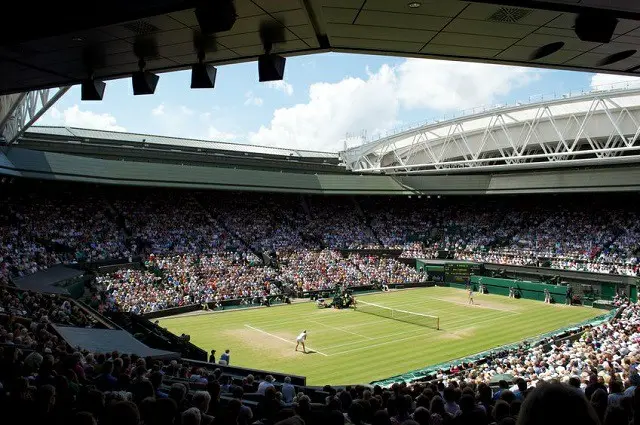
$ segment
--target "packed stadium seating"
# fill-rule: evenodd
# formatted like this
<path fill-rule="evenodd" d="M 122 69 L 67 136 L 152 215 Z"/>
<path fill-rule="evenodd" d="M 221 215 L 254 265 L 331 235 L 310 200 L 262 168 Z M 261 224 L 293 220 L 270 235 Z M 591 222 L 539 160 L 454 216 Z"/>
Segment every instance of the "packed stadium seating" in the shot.
<path fill-rule="evenodd" d="M 97 186 L 66 186 L 28 182 L 9 189 L 0 211 L 0 407 L 8 423 L 135 424 L 215 424 L 284 423 L 423 424 L 600 423 L 615 424 L 640 423 L 640 378 L 637 367 L 640 338 L 640 307 L 619 299 L 617 319 L 587 329 L 581 337 L 499 352 L 475 364 L 458 364 L 434 374 L 429 381 L 397 384 L 388 389 L 359 386 L 340 388 L 294 387 L 266 376 L 224 374 L 218 365 L 188 361 L 140 358 L 133 353 L 93 353 L 69 347 L 51 325 L 102 327 L 94 312 L 66 297 L 19 291 L 8 286 L 11 277 L 23 276 L 56 264 L 144 256 L 144 267 L 120 269 L 97 277 L 96 307 L 101 312 L 116 310 L 140 314 L 177 306 L 244 297 L 261 297 L 286 291 L 326 289 L 337 283 L 353 286 L 375 283 L 418 282 L 426 277 L 396 258 L 375 255 L 365 249 L 400 249 L 404 258 L 430 258 L 447 249 L 458 258 L 505 264 L 536 264 L 545 259 L 556 268 L 637 275 L 640 226 L 634 206 L 617 198 L 579 204 L 555 198 L 443 199 L 330 198 L 291 196 L 112 188 Z M 494 383 L 502 376 L 514 376 L 514 381 Z"/>
<path fill-rule="evenodd" d="M 71 261 L 76 257 L 90 259 L 129 255 L 132 250 L 165 253 L 208 253 L 226 250 L 284 251 L 293 249 L 404 248 L 419 240 L 427 249 L 445 249 L 468 252 L 490 251 L 535 258 L 544 257 L 617 264 L 634 262 L 640 230 L 633 202 L 625 202 L 623 197 L 585 199 L 581 204 L 571 199 L 526 197 L 421 199 L 390 198 L 307 197 L 288 195 L 243 194 L 220 192 L 198 192 L 71 186 L 65 191 L 45 182 L 39 186 L 18 187 L 8 193 L 7 200 L 2 207 L 2 236 L 8 242 L 2 245 L 30 244 L 34 247 L 12 250 L 31 258 L 33 251 L 51 253 L 47 248 L 56 243 L 70 249 L 67 254 L 50 261 Z M 46 265 L 47 261 L 42 259 L 38 266 Z"/>
<path fill-rule="evenodd" d="M 144 358 L 128 353 L 93 353 L 69 348 L 48 328 L 49 320 L 60 320 L 82 326 L 87 323 L 82 310 L 71 307 L 68 300 L 53 296 L 46 299 L 42 296 L 4 288 L 0 294 L 2 325 L 0 329 L 0 410 L 5 418 L 20 418 L 15 423 L 54 424 L 201 424 L 205 423 L 244 424 L 254 423 L 321 424 L 443 424 L 534 423 L 627 424 L 637 415 L 640 379 L 636 366 L 640 331 L 640 307 L 620 299 L 617 319 L 588 329 L 579 340 L 528 347 L 497 353 L 480 364 L 460 364 L 439 372 L 430 381 L 396 384 L 387 389 L 361 386 L 312 388 L 290 385 L 288 378 L 276 383 L 272 376 L 226 375 L 215 365 L 187 361 Z M 505 374 L 514 375 L 512 382 L 500 381 L 497 387 L 491 383 Z"/>
<path fill-rule="evenodd" d="M 422 277 L 398 261 L 358 254 L 360 248 L 393 248 L 403 250 L 401 257 L 434 258 L 440 250 L 449 250 L 456 258 L 503 264 L 539 264 L 545 261 L 561 269 L 637 275 L 640 226 L 634 207 L 619 197 L 589 199 L 589 207 L 553 197 L 416 199 L 367 197 L 362 198 L 338 197 L 331 198 L 302 196 L 154 190 L 25 182 L 10 189 L 0 215 L 0 280 L 6 283 L 10 276 L 22 276 L 58 263 L 99 260 L 141 254 L 147 261 L 147 271 L 121 271 L 99 279 L 107 291 L 109 304 L 119 304 L 132 311 L 153 311 L 171 306 L 220 300 L 240 296 L 257 297 L 277 293 L 281 289 L 274 281 L 303 290 L 324 289 L 332 282 L 356 286 L 365 282 L 396 283 L 421 281 Z M 278 260 L 278 267 L 262 267 L 262 252 Z M 341 249 L 357 250 L 346 255 Z M 158 281 L 159 285 L 145 284 Z"/>

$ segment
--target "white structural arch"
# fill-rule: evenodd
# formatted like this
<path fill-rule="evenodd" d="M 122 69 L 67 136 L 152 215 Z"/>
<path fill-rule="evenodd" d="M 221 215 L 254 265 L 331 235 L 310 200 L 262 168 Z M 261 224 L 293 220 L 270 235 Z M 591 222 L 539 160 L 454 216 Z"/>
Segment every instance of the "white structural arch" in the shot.
<path fill-rule="evenodd" d="M 565 167 L 588 165 L 611 165 L 635 162 L 640 164 L 640 87 L 619 90 L 595 91 L 573 97 L 567 96 L 551 101 L 497 108 L 476 114 L 423 126 L 340 152 L 341 158 L 350 171 L 395 174 L 413 174 L 448 173 L 460 171 Z"/>

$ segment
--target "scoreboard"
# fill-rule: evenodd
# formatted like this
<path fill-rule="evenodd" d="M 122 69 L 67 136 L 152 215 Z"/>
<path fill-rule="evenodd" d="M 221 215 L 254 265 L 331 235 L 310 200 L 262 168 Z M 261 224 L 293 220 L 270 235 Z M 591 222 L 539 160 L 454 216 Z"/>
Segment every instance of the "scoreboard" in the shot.
<path fill-rule="evenodd" d="M 475 274 L 479 274 L 481 270 L 481 265 L 472 263 L 444 263 L 444 281 L 447 283 L 451 283 L 464 284 L 468 282 L 471 275 Z"/>

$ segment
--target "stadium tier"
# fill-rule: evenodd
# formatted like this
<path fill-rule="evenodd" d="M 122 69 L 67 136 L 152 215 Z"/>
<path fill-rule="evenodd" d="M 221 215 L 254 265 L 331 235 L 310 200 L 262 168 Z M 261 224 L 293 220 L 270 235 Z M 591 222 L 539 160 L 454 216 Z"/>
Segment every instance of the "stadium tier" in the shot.
<path fill-rule="evenodd" d="M 436 329 L 439 330 L 439 325 L 440 321 L 439 317 L 425 314 L 418 313 L 387 307 L 376 304 L 363 301 L 359 301 L 357 306 L 355 309 L 356 311 L 403 322 Z"/>
<path fill-rule="evenodd" d="M 34 408 L 27 420 L 74 422 L 79 411 L 101 416 L 86 398 L 91 394 L 134 415 L 139 404 L 145 424 L 163 423 L 151 411 L 162 408 L 167 417 L 214 417 L 225 423 L 273 423 L 295 413 L 309 423 L 327 423 L 337 412 L 346 413 L 351 423 L 373 422 L 381 407 L 394 423 L 420 417 L 423 406 L 449 424 L 459 420 L 468 397 L 484 400 L 483 421 L 501 421 L 503 401 L 514 406 L 527 394 L 544 394 L 545 382 L 561 381 L 590 390 L 599 379 L 609 387 L 611 400 L 632 396 L 639 378 L 635 370 L 638 318 L 636 284 L 640 232 L 635 208 L 626 196 L 599 195 L 577 205 L 574 200 L 540 197 L 414 199 L 377 197 L 328 197 L 141 189 L 19 180 L 2 186 L 7 191 L 0 212 L 0 348 L 6 361 L 0 365 L 2 411 L 9 411 L 54 394 L 64 400 L 66 387 L 78 388 L 77 396 L 66 404 L 56 401 L 54 411 Z M 357 295 L 357 310 L 321 308 L 305 299 L 331 298 L 339 287 Z M 317 388 L 325 384 L 366 383 L 375 380 L 391 390 L 369 386 Z M 297 334 L 307 331 L 305 351 L 295 351 Z M 476 293 L 473 306 L 468 299 L 467 284 Z M 563 305 L 567 287 L 576 293 L 567 299 L 570 308 Z M 593 304 L 614 310 L 610 314 L 586 305 Z M 24 397 L 21 405 L 11 397 Z"/>
<path fill-rule="evenodd" d="M 640 85 L 640 2 L 617 0 L 417 0 L 263 0 L 117 1 L 108 2 L 5 2 L 0 55 L 0 425 L 640 425 Z M 215 88 L 218 66 L 257 61 L 259 88 L 246 79 L 248 72 L 225 73 L 213 97 L 205 95 L 193 104 L 177 99 L 179 78 L 165 78 L 166 73 L 191 69 L 191 89 Z M 122 95 L 114 80 L 131 78 L 134 96 L 170 93 L 173 99 L 118 103 L 114 115 L 76 100 L 101 102 L 105 92 Z M 393 61 L 374 59 L 372 68 L 338 81 L 342 53 L 393 55 Z M 574 80 L 590 83 L 587 90 L 567 90 L 575 81 L 561 73 L 541 77 L 533 67 L 590 72 Z M 208 140 L 123 132 L 123 126 L 165 128 L 178 136 L 208 134 Z M 273 107 L 265 89 L 285 92 L 273 117 L 233 105 Z M 447 115 L 382 134 L 385 126 L 423 113 Z M 318 52 L 339 52 L 305 64 L 295 58 Z M 528 96 L 527 90 L 554 86 L 555 94 Z M 78 97 L 72 103 L 54 105 L 66 92 Z M 239 91 L 225 86 L 233 79 L 241 82 Z M 477 101 L 485 106 L 454 112 Z M 243 138 L 231 144 L 213 138 Z M 66 127 L 77 122 L 96 129 Z"/>

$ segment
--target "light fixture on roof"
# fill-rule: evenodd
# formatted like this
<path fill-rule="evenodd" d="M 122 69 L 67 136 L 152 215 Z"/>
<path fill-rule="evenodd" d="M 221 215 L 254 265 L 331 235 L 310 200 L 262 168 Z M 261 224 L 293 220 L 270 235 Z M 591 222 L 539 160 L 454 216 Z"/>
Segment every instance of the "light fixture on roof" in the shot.
<path fill-rule="evenodd" d="M 88 46 L 83 49 L 82 58 L 86 72 L 87 78 L 81 82 L 81 101 L 102 101 L 106 85 L 103 81 L 95 79 L 95 69 L 104 66 L 102 52 L 101 50 L 94 47 L 88 47 Z"/>
<path fill-rule="evenodd" d="M 413 1 L 415 2 L 410 2 L 408 3 L 408 7 L 413 9 L 421 7 L 422 3 L 421 2 L 417 2 Z"/>
<path fill-rule="evenodd" d="M 217 69 L 212 64 L 204 62 L 205 54 L 202 49 L 198 54 L 198 63 L 193 65 L 192 64 L 191 85 L 191 89 L 214 88 L 215 86 L 215 82 L 217 73 Z"/>
<path fill-rule="evenodd" d="M 140 59 L 138 65 L 140 70 L 132 74 L 132 79 L 133 95 L 148 95 L 154 93 L 159 79 L 159 76 L 149 71 L 145 70 L 146 62 L 142 59 Z"/>
<path fill-rule="evenodd" d="M 105 82 L 98 80 L 94 79 L 93 75 L 88 79 L 82 81 L 81 86 L 81 101 L 102 101 L 106 85 Z"/>
<path fill-rule="evenodd" d="M 265 25 L 260 27 L 260 36 L 263 43 L 265 54 L 258 57 L 259 82 L 278 81 L 283 80 L 286 62 L 286 58 L 272 53 L 273 43 L 280 41 L 284 41 L 284 27 L 280 26 Z"/>

